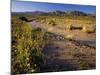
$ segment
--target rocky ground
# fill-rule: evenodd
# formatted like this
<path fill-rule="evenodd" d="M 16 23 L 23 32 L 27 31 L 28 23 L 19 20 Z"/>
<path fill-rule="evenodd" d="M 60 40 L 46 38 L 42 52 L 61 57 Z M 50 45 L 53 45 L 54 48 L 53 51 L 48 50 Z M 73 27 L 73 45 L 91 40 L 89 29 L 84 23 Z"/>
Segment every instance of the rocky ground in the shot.
<path fill-rule="evenodd" d="M 96 44 L 94 37 L 93 38 L 94 40 L 85 40 L 87 39 L 83 40 L 85 39 L 80 40 L 82 39 L 72 40 L 68 40 L 61 33 L 60 34 L 58 30 L 58 33 L 57 30 L 53 30 L 53 32 L 51 29 L 51 32 L 48 32 L 48 28 L 42 26 L 40 23 L 33 21 L 34 22 L 30 22 L 29 24 L 36 28 L 40 28 L 43 29 L 44 32 L 47 32 L 45 36 L 45 40 L 48 40 L 48 42 L 46 46 L 44 48 L 44 52 L 43 50 L 45 57 L 45 66 L 42 66 L 41 69 L 42 72 L 60 71 L 64 71 L 77 70 L 94 69 L 95 69 L 96 59 L 95 60 L 96 54 L 96 47 L 95 43 Z"/>

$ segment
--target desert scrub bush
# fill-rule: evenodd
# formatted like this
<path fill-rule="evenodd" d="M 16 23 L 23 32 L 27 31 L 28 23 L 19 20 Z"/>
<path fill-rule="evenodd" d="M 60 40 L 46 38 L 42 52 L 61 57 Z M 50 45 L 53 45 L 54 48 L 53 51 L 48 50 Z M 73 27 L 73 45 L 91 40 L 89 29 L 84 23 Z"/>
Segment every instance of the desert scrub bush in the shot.
<path fill-rule="evenodd" d="M 96 29 L 95 27 L 88 27 L 84 26 L 82 30 L 83 32 L 90 33 L 95 33 Z"/>
<path fill-rule="evenodd" d="M 13 74 L 25 73 L 29 73 L 39 71 L 40 69 L 40 65 L 42 64 L 43 60 L 43 55 L 42 50 L 44 45 L 44 41 L 43 39 L 44 33 L 40 31 L 42 30 L 40 29 L 34 29 L 30 26 L 32 25 L 29 25 L 25 22 L 21 21 L 20 19 L 16 18 L 17 19 L 12 19 L 13 22 L 12 27 L 12 58 L 11 56 L 12 60 L 12 62 L 11 60 L 12 64 L 11 69 Z"/>
<path fill-rule="evenodd" d="M 32 31 L 33 33 L 32 33 L 32 38 L 33 38 L 33 47 L 31 51 L 32 54 L 31 54 L 32 56 L 31 57 L 32 57 L 32 59 L 31 60 L 32 60 L 32 62 L 35 60 L 35 62 L 39 67 L 41 64 L 43 64 L 42 61 L 44 55 L 43 55 L 43 48 L 45 46 L 44 34 L 40 28 L 37 28 L 37 29 L 33 29 L 33 31 Z M 33 58 L 34 58 L 34 59 Z M 33 59 L 33 60 L 32 59 Z"/>
<path fill-rule="evenodd" d="M 51 32 L 53 29 L 53 27 L 49 27 L 51 28 L 48 28 L 48 32 Z"/>
<path fill-rule="evenodd" d="M 81 70 L 85 70 L 89 69 L 89 63 L 86 61 L 80 61 L 80 68 Z"/>
<path fill-rule="evenodd" d="M 75 39 L 74 35 L 70 34 L 66 36 L 65 35 L 65 39 L 71 41 L 75 40 Z"/>
<path fill-rule="evenodd" d="M 56 26 L 57 25 L 55 21 L 54 20 L 50 20 L 47 24 L 49 24 L 53 26 Z"/>
<path fill-rule="evenodd" d="M 26 17 L 22 16 L 23 17 L 19 17 L 20 20 L 28 22 L 28 19 Z"/>
<path fill-rule="evenodd" d="M 79 63 L 79 69 L 81 70 L 85 70 L 90 68 L 89 61 L 85 60 L 88 58 L 86 54 L 79 52 L 77 52 L 73 51 L 72 56 L 77 59 L 77 60 Z"/>
<path fill-rule="evenodd" d="M 13 61 L 12 62 L 12 67 L 13 65 L 12 72 L 13 73 L 25 73 L 29 72 L 30 67 L 31 69 L 30 64 L 30 50 L 32 46 L 32 36 L 31 38 L 32 32 L 32 28 L 30 26 L 23 22 L 18 19 L 17 18 L 15 22 L 16 22 L 18 23 L 14 23 L 12 26 L 12 42 L 14 41 L 17 41 L 14 43 L 16 43 L 15 47 L 16 49 L 16 53 L 11 53 L 14 54 L 13 58 L 11 58 L 15 60 Z M 14 44 L 12 43 L 12 47 Z"/>

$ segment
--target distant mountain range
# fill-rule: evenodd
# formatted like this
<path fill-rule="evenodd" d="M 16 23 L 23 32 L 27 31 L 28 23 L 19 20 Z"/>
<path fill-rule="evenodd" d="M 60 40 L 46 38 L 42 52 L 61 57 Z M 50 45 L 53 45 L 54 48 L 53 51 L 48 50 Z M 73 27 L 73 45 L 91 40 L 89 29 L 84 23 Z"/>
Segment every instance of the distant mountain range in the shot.
<path fill-rule="evenodd" d="M 12 15 L 17 15 L 28 14 L 41 15 L 70 15 L 83 16 L 91 15 L 95 16 L 96 14 L 95 13 L 91 14 L 79 11 L 65 11 L 67 12 L 56 10 L 58 11 L 48 12 L 38 11 L 26 12 L 12 12 Z"/>

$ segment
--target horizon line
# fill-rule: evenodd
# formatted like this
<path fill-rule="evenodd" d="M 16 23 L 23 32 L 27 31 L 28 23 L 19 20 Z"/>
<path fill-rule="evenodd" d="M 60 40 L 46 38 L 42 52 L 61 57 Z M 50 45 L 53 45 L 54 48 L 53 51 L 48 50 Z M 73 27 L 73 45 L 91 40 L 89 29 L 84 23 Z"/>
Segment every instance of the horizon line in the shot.
<path fill-rule="evenodd" d="M 64 11 L 60 10 L 51 11 L 47 11 L 37 10 L 33 11 L 35 10 L 31 11 L 11 11 L 11 13 L 16 13 L 20 12 L 18 13 L 30 12 L 42 12 L 46 13 L 58 11 L 65 12 L 65 13 L 70 12 L 77 11 L 82 12 L 88 14 L 95 14 L 97 12 L 93 12 L 89 13 L 88 11 L 88 13 L 83 11 L 77 10 L 68 10 Z"/>

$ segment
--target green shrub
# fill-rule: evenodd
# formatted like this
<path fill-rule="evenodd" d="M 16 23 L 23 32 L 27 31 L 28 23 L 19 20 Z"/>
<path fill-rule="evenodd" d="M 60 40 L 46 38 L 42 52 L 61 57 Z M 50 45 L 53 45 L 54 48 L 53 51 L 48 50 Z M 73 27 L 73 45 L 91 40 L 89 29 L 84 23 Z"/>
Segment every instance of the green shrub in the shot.
<path fill-rule="evenodd" d="M 28 22 L 28 19 L 26 17 L 22 16 L 23 17 L 19 17 L 20 20 Z"/>

